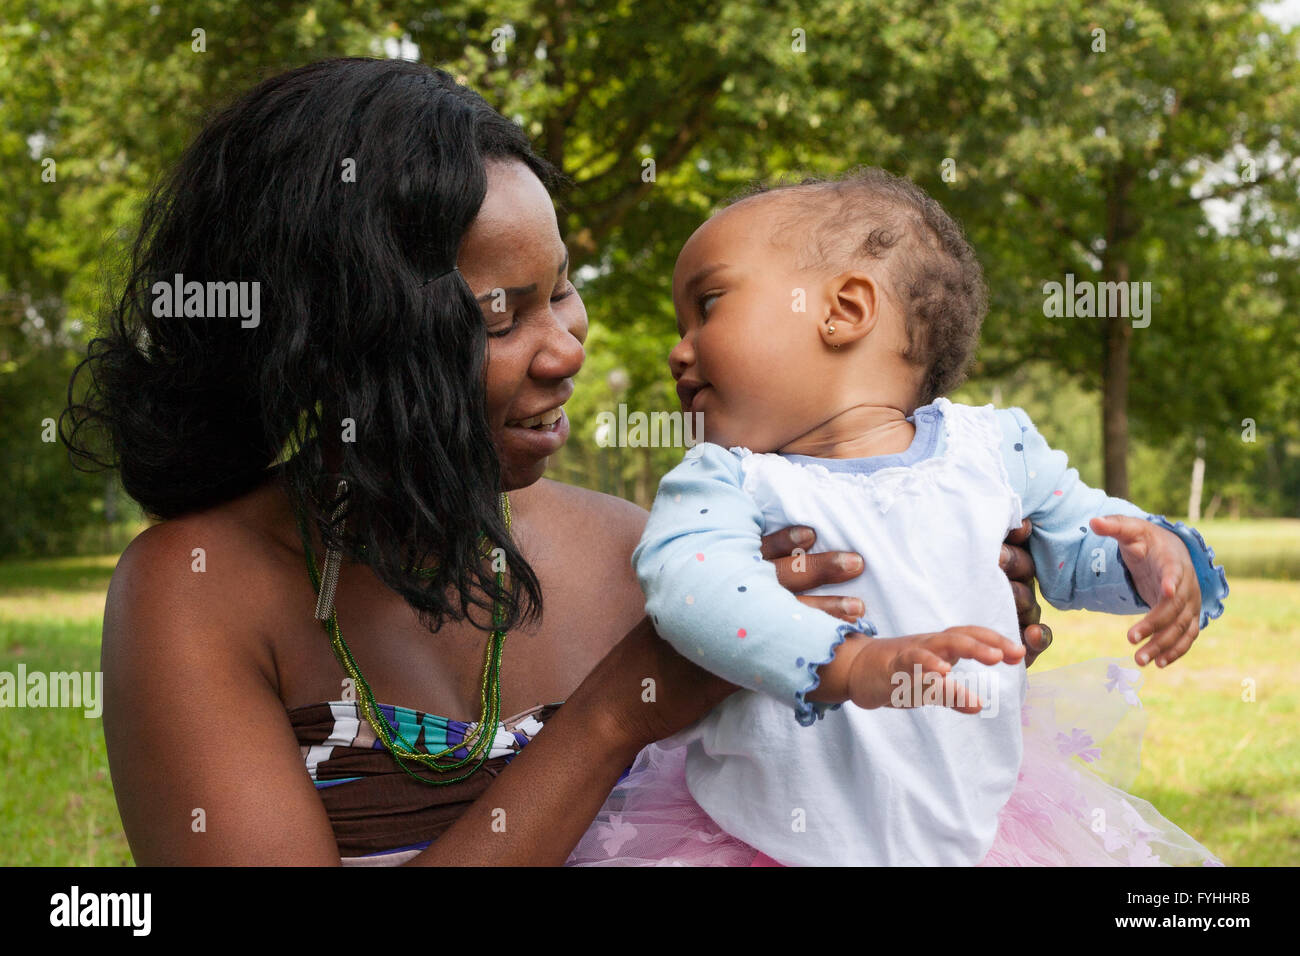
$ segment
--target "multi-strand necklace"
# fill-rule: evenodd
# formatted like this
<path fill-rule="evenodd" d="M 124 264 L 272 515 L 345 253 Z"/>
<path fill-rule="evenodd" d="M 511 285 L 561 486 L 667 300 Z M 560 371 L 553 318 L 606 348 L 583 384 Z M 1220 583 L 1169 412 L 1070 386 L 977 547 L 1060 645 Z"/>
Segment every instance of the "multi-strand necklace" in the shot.
<path fill-rule="evenodd" d="M 501 709 L 500 670 L 506 632 L 501 626 L 504 619 L 501 597 L 505 590 L 505 574 L 503 570 L 496 571 L 496 593 L 493 600 L 493 627 L 485 648 L 483 675 L 480 682 L 481 714 L 478 724 L 471 724 L 462 743 L 434 753 L 417 750 L 381 711 L 372 691 L 341 634 L 334 602 L 342 556 L 340 550 L 328 549 L 322 573 L 318 574 L 306 519 L 299 511 L 297 516 L 312 584 L 318 595 L 316 617 L 323 622 L 336 658 L 353 683 L 363 715 L 403 772 L 420 782 L 435 785 L 448 785 L 468 778 L 488 759 L 495 737 Z M 503 492 L 500 497 L 502 517 L 508 534 L 511 521 L 509 499 Z M 427 768 L 439 774 L 437 778 L 424 777 L 414 772 L 408 762 Z M 344 504 L 340 501 L 330 521 L 337 523 L 343 518 Z M 340 480 L 336 495 L 342 499 L 347 490 L 346 480 Z M 454 758 L 455 750 L 465 748 L 465 757 Z M 448 776 L 471 764 L 471 768 L 455 776 Z"/>

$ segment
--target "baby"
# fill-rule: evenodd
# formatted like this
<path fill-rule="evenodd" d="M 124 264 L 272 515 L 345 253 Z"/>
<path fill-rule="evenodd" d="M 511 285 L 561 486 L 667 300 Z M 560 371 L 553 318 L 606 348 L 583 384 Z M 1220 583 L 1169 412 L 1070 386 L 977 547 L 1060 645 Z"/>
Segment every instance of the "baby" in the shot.
<path fill-rule="evenodd" d="M 723 210 L 698 229 L 680 253 L 672 284 L 681 340 L 669 357 L 683 411 L 702 413 L 705 439 L 663 480 L 634 562 L 656 630 L 684 656 L 745 689 L 639 763 L 575 853 L 574 862 L 741 862 L 759 853 L 782 864 L 975 864 L 990 858 L 1056 863 L 1114 862 L 1108 837 L 1089 833 L 1080 815 L 1032 812 L 1007 820 L 1024 755 L 1026 674 L 1013 600 L 997 561 L 1004 537 L 1027 517 L 1042 596 L 1056 608 L 1146 614 L 1129 632 L 1139 662 L 1164 666 L 1185 654 L 1200 628 L 1221 614 L 1227 581 L 1198 533 L 1084 485 L 1061 452 L 1051 450 L 1022 410 L 956 405 L 942 396 L 960 383 L 977 342 L 988 299 L 980 266 L 961 229 L 934 200 L 907 180 L 869 168 L 832 181 L 808 181 L 761 192 Z M 816 528 L 819 549 L 860 552 L 867 569 L 855 582 L 826 589 L 861 599 L 865 611 L 851 624 L 809 607 L 781 587 L 759 551 L 763 533 L 792 524 Z M 1100 796 L 1064 765 L 1028 776 L 1059 783 L 1058 804 L 1129 815 L 1128 834 L 1185 851 L 1177 860 L 1203 862 L 1210 854 L 1141 801 L 1113 789 Z M 674 749 L 682 755 L 681 783 L 667 780 Z M 1036 847 L 1019 858 L 1005 842 L 1013 839 Z"/>

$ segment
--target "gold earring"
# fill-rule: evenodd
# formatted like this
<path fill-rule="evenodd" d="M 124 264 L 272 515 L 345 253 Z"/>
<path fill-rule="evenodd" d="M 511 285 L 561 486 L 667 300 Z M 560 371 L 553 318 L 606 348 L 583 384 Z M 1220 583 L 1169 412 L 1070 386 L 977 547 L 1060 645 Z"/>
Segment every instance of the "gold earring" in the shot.
<path fill-rule="evenodd" d="M 834 324 L 830 324 L 828 327 L 828 334 L 834 334 L 835 330 Z"/>

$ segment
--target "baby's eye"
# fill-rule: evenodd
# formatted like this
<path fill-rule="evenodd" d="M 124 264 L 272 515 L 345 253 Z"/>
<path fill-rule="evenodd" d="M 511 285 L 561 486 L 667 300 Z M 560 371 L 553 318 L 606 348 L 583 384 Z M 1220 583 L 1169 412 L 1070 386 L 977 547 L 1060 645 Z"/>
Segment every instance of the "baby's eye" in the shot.
<path fill-rule="evenodd" d="M 701 316 L 707 316 L 710 308 L 714 301 L 720 297 L 722 293 L 716 292 L 702 294 L 697 301 Z"/>

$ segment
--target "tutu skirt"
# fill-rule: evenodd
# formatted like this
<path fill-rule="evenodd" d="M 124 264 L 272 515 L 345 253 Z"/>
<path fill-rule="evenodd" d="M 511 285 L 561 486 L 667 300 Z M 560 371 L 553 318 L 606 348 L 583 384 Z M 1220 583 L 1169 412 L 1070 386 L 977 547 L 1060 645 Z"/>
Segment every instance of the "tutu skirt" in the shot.
<path fill-rule="evenodd" d="M 1125 792 L 1138 773 L 1145 716 L 1137 692 L 1143 674 L 1123 659 L 1100 659 L 1030 675 L 1022 716 L 1024 753 L 1017 784 L 1000 813 L 997 836 L 980 866 L 1118 866 L 1223 865 L 1218 859 L 1144 800 Z M 749 866 L 781 865 L 757 849 L 724 832 L 693 800 L 685 783 L 685 749 L 650 745 L 639 754 L 629 773 L 620 781 L 569 858 L 568 866 Z"/>

